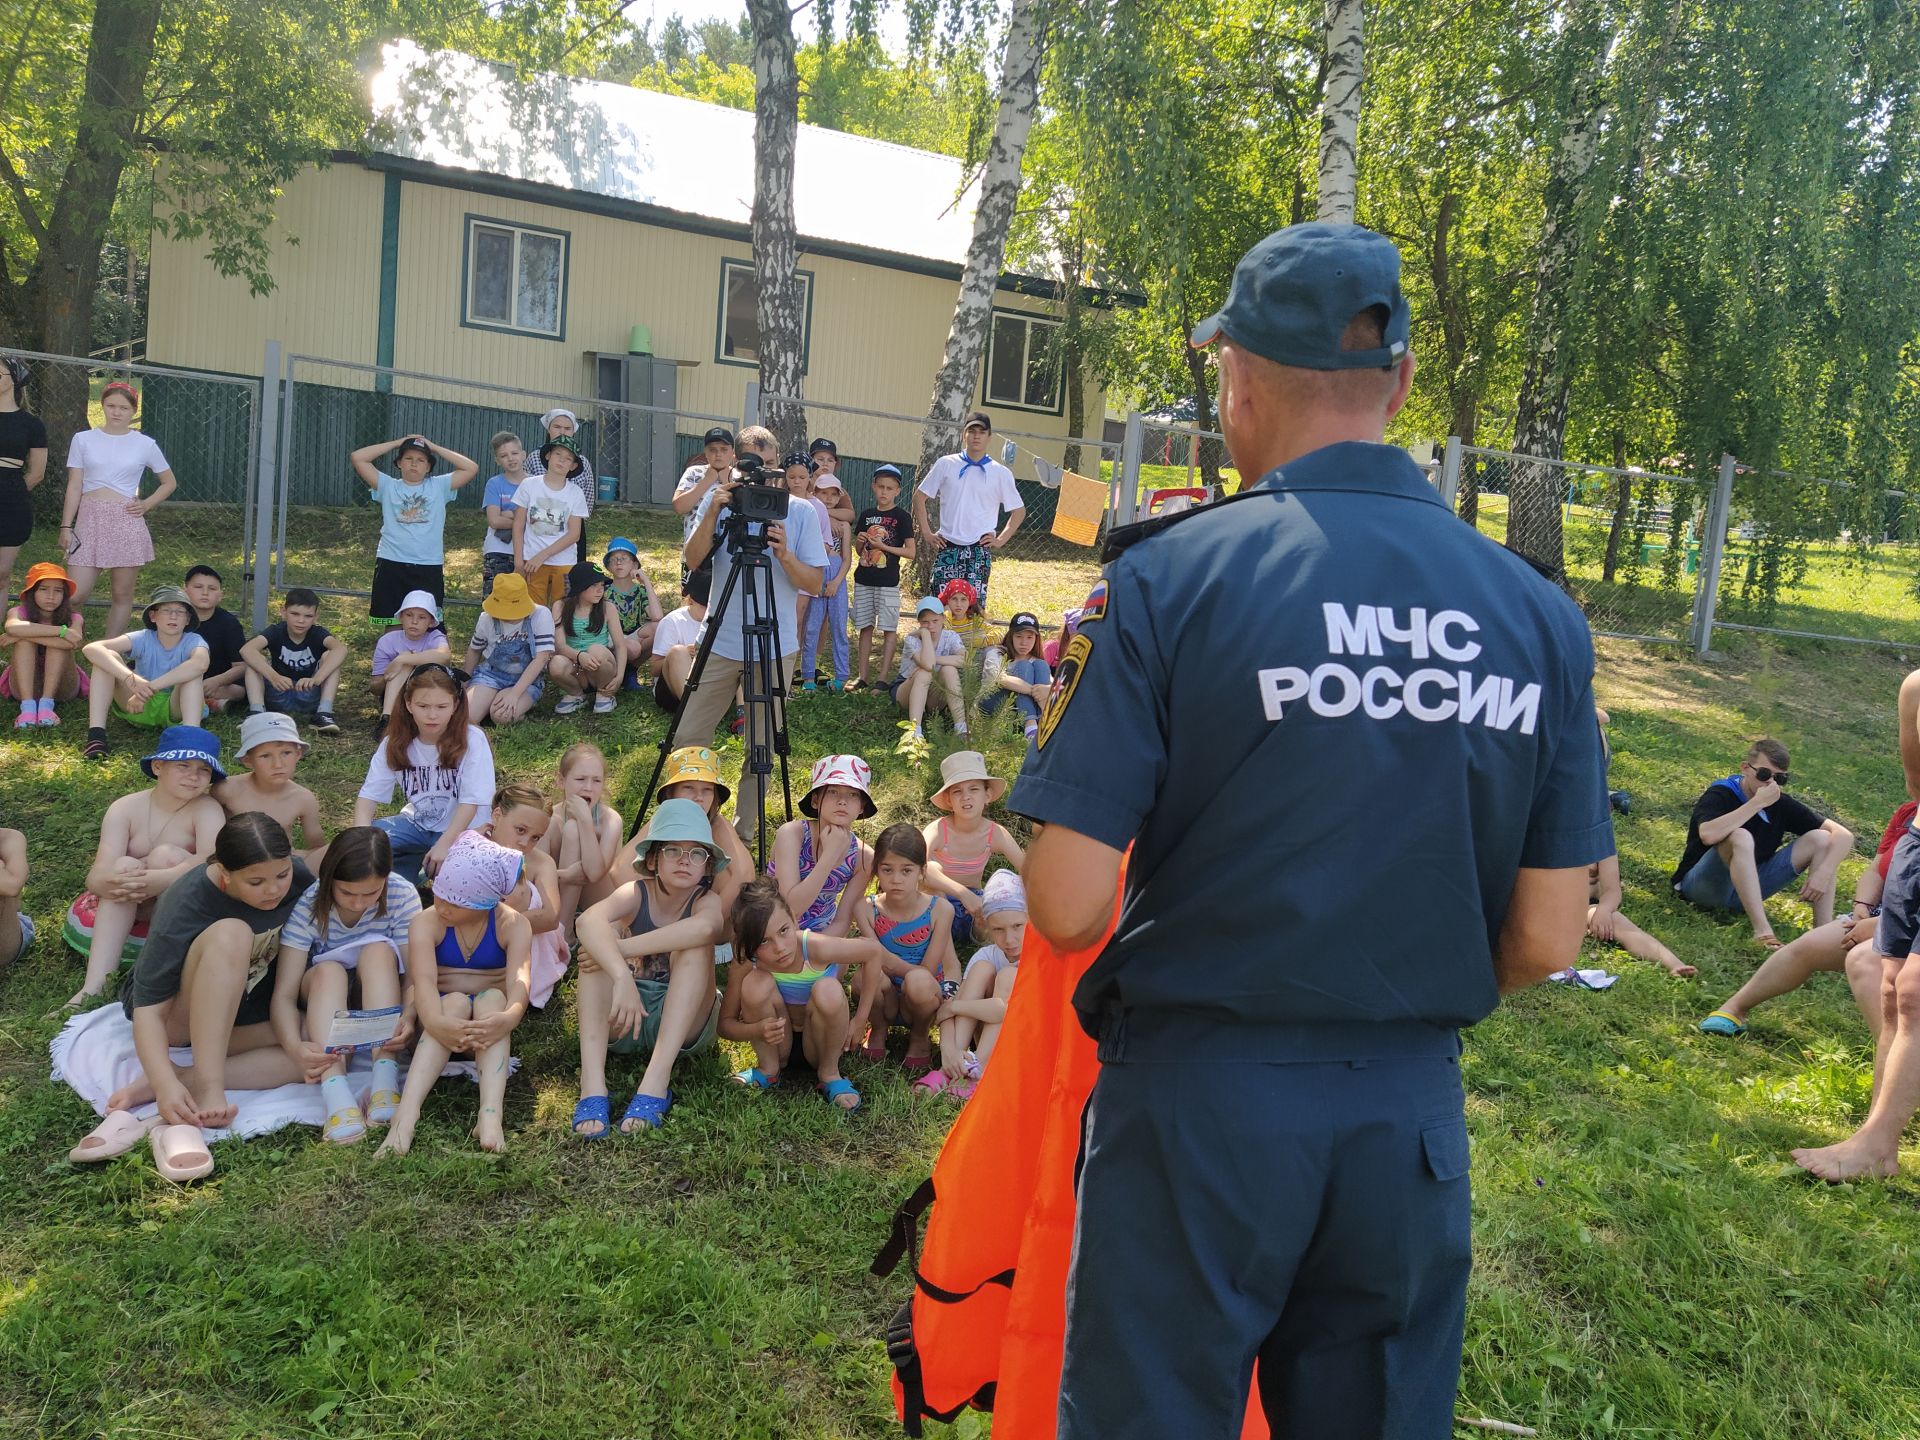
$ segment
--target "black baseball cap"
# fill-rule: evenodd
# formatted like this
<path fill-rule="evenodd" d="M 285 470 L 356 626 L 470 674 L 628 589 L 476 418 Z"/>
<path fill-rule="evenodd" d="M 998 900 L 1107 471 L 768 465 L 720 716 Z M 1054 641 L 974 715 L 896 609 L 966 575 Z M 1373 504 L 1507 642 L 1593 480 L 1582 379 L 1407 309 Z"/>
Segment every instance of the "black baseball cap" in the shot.
<path fill-rule="evenodd" d="M 1225 306 L 1194 328 L 1189 344 L 1202 349 L 1224 334 L 1237 345 L 1278 364 L 1317 370 L 1383 368 L 1397 363 L 1407 353 L 1411 314 L 1400 284 L 1401 258 L 1394 244 L 1384 236 L 1358 225 L 1309 222 L 1274 231 L 1252 247 L 1236 266 Z M 1352 317 L 1375 306 L 1386 310 L 1382 346 L 1365 350 L 1342 350 L 1341 339 Z"/>
<path fill-rule="evenodd" d="M 972 428 L 977 425 L 992 433 L 993 427 L 989 416 L 983 411 L 977 410 L 968 414 L 963 423 L 962 430 Z"/>
<path fill-rule="evenodd" d="M 837 459 L 838 455 L 837 447 L 834 441 L 824 438 L 817 438 L 811 442 L 808 452 L 809 456 L 823 452 L 833 455 Z"/>
<path fill-rule="evenodd" d="M 422 455 L 431 465 L 435 458 L 432 450 L 421 437 L 414 436 L 406 439 L 397 448 L 395 454 L 395 463 L 410 450 L 416 451 Z"/>
<path fill-rule="evenodd" d="M 703 445 L 718 442 L 726 444 L 730 447 L 734 445 L 734 436 L 732 432 L 723 426 L 715 426 L 706 431 L 703 440 Z"/>
<path fill-rule="evenodd" d="M 1017 612 L 1012 616 L 1009 626 L 1009 633 L 1022 630 L 1031 630 L 1038 632 L 1040 626 L 1036 616 L 1029 612 Z"/>

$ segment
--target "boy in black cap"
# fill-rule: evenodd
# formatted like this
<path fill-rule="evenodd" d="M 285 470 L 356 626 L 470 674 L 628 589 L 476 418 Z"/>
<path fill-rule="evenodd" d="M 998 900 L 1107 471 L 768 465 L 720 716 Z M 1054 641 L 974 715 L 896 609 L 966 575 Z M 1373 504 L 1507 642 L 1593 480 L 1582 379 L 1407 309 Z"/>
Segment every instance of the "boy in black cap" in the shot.
<path fill-rule="evenodd" d="M 369 615 L 377 625 L 392 625 L 403 596 L 416 589 L 430 592 L 438 603 L 444 603 L 444 518 L 453 494 L 477 476 L 477 463 L 418 434 L 357 448 L 349 457 L 356 473 L 384 512 L 371 589 Z M 395 451 L 395 477 L 378 470 L 375 460 Z M 449 467 L 442 473 L 432 473 L 437 461 Z"/>
<path fill-rule="evenodd" d="M 986 454 L 992 431 L 990 418 L 980 410 L 967 415 L 963 428 L 963 451 L 941 457 L 931 466 L 912 500 L 917 533 L 934 545 L 931 592 L 937 594 L 950 579 L 964 579 L 974 588 L 982 614 L 986 611 L 989 580 L 994 554 L 1008 544 L 1024 520 L 1025 510 L 1011 470 Z M 937 531 L 929 522 L 926 501 L 932 498 L 940 499 L 940 521 Z M 1003 528 L 999 522 L 1003 507 L 1009 515 Z"/>
<path fill-rule="evenodd" d="M 689 465 L 683 472 L 676 486 L 671 502 L 673 510 L 683 517 L 683 541 L 691 536 L 694 525 L 694 515 L 700 503 L 713 486 L 730 475 L 736 459 L 733 433 L 724 427 L 716 426 L 705 431 L 702 458 Z"/>
<path fill-rule="evenodd" d="M 860 512 L 853 532 L 859 563 L 854 573 L 850 610 L 852 627 L 858 632 L 856 675 L 848 689 L 864 688 L 868 683 L 868 663 L 875 628 L 884 634 L 883 651 L 878 673 L 884 678 L 892 674 L 899 627 L 901 558 L 913 560 L 916 549 L 911 515 L 898 505 L 902 484 L 901 471 L 893 464 L 881 464 L 875 471 L 871 483 L 874 503 Z"/>

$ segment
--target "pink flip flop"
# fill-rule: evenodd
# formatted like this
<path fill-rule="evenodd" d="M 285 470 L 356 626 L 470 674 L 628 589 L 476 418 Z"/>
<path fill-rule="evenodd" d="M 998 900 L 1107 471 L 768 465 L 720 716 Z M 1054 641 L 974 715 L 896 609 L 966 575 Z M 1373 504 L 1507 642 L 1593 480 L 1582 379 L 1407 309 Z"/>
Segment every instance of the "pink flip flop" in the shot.
<path fill-rule="evenodd" d="M 151 1131 L 150 1142 L 157 1170 L 162 1177 L 176 1184 L 182 1184 L 208 1176 L 214 1170 L 214 1161 L 199 1127 L 187 1125 L 161 1125 Z"/>
<path fill-rule="evenodd" d="M 938 1094 L 947 1090 L 950 1081 L 944 1070 L 934 1069 L 913 1082 L 913 1090 L 931 1094 Z"/>
<path fill-rule="evenodd" d="M 100 1124 L 69 1151 L 68 1158 L 73 1163 L 82 1164 L 100 1163 L 127 1153 L 157 1122 L 157 1117 L 142 1120 L 125 1110 L 108 1111 Z"/>

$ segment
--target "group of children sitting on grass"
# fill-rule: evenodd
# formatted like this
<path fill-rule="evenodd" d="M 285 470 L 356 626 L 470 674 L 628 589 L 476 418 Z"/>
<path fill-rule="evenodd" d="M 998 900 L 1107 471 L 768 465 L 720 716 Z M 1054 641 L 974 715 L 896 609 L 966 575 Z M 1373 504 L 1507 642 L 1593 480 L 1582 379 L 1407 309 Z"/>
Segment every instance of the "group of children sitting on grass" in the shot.
<path fill-rule="evenodd" d="M 875 814 L 867 764 L 854 755 L 829 755 L 814 765 L 799 817 L 777 829 L 763 876 L 721 808 L 730 797 L 712 750 L 688 746 L 669 755 L 646 827 L 629 842 L 621 815 L 606 803 L 607 759 L 593 743 L 572 743 L 559 758 L 553 789 L 498 781 L 487 735 L 471 718 L 491 706 L 481 674 L 463 685 L 440 653 L 379 684 L 392 707 L 346 829 L 327 837 L 316 798 L 296 777 L 309 746 L 291 713 L 264 707 L 243 720 L 235 774 L 224 768 L 219 737 L 193 723 L 170 723 L 140 766 L 153 784 L 109 806 L 87 885 L 66 919 L 67 940 L 89 956 L 84 981 L 68 1006 L 81 1009 L 128 962 L 120 996 L 143 1074 L 109 1098 L 106 1119 L 71 1152 L 77 1161 L 106 1160 L 148 1136 L 161 1173 L 184 1181 L 212 1169 L 204 1134 L 234 1120 L 232 1092 L 303 1083 L 319 1088 L 327 1140 L 347 1144 L 385 1126 L 384 1153 L 408 1150 L 425 1095 L 452 1057 L 469 1057 L 480 1087 L 474 1134 L 485 1149 L 503 1147 L 502 1106 L 515 1028 L 575 966 L 582 1088 L 572 1127 L 586 1141 L 661 1125 L 672 1105 L 672 1065 L 725 1039 L 750 1045 L 754 1061 L 735 1078 L 755 1092 L 802 1073 L 840 1110 L 862 1103 L 842 1064 L 849 1051 L 882 1063 L 890 1028 L 905 1027 L 903 1069 L 919 1091 L 966 1097 L 991 1053 L 1020 958 L 1026 918 L 1019 844 L 986 812 L 1007 788 L 976 751 L 947 756 L 925 830 L 899 823 L 863 839 L 857 827 Z M 371 1071 L 352 1069 L 353 1048 L 331 1043 L 342 1019 L 390 1010 L 392 1034 L 371 1046 Z M 0 832 L 0 910 L 18 914 L 26 857 L 17 832 Z M 636 1091 L 616 1119 L 605 1073 L 609 1054 L 646 1058 Z M 281 629 L 324 656 L 330 637 L 290 602 Z M 164 599 L 149 608 L 147 625 L 179 648 L 184 608 Z M 190 1065 L 169 1058 L 175 1046 L 191 1047 Z"/>

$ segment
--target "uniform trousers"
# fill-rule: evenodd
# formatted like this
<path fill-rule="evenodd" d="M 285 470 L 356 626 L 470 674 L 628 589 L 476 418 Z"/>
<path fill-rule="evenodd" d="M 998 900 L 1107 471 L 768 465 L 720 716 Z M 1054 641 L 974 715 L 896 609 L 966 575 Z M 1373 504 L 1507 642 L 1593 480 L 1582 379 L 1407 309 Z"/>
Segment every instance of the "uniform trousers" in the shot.
<path fill-rule="evenodd" d="M 1357 1043 L 1352 1061 L 1324 1059 L 1328 1046 L 1265 1048 L 1241 1027 L 1208 1027 L 1234 1040 L 1209 1046 L 1203 1031 L 1154 1033 L 1136 1025 L 1102 1038 L 1102 1069 L 1087 1114 L 1069 1286 L 1059 1440 L 1238 1440 L 1258 1361 L 1258 1393 L 1275 1440 L 1447 1440 L 1451 1437 L 1470 1263 L 1468 1148 L 1457 1054 L 1414 1054 L 1442 1048 L 1413 1032 L 1407 1045 Z M 1261 1063 L 1252 1055 L 1303 1053 L 1299 1063 Z"/>

